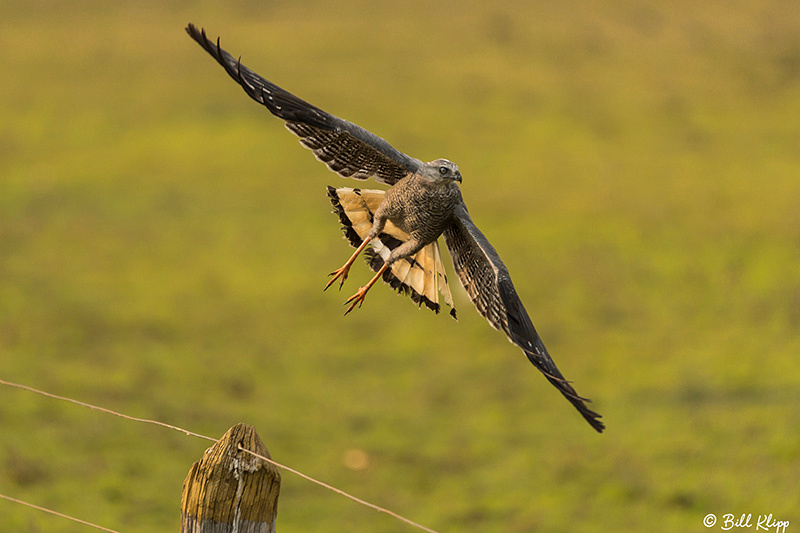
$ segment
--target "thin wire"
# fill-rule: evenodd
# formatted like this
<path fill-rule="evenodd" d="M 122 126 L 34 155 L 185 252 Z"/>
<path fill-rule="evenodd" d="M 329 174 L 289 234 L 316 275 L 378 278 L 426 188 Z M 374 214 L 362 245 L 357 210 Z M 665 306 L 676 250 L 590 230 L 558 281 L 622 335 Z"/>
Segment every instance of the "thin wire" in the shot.
<path fill-rule="evenodd" d="M 0 493 L 0 498 L 16 503 L 20 504 L 63 518 L 95 528 L 104 531 L 112 533 L 121 533 L 115 530 L 106 528 L 102 526 L 76 518 L 50 509 L 42 507 L 14 498 L 1 494 Z"/>
<path fill-rule="evenodd" d="M 24 390 L 55 399 L 61 400 L 94 410 L 120 417 L 127 420 L 144 423 L 152 424 L 178 431 L 187 435 L 205 439 L 217 443 L 217 439 L 190 431 L 179 427 L 155 420 L 140 418 L 127 415 L 105 408 L 66 397 L 57 395 L 27 386 L 0 379 L 0 384 Z M 238 448 L 277 467 L 287 471 L 360 504 L 386 514 L 419 529 L 431 533 L 437 533 L 436 531 L 421 525 L 389 510 L 363 500 L 332 486 L 259 454 L 242 448 L 240 444 Z M 117 532 L 86 522 L 63 515 L 54 511 L 38 507 L 0 494 L 0 496 L 19 503 L 90 525 L 106 531 Z"/>
<path fill-rule="evenodd" d="M 31 387 L 7 381 L 0 379 L 0 384 L 10 386 L 39 394 L 48 397 L 76 404 L 90 409 L 99 411 L 110 414 L 129 420 L 157 425 L 178 431 L 190 436 L 194 436 L 216 442 L 216 439 L 196 433 L 168 424 L 159 421 L 134 417 L 113 411 L 109 409 L 97 406 L 69 398 L 42 391 Z"/>
<path fill-rule="evenodd" d="M 313 478 L 264 456 L 250 450 L 243 448 L 240 443 L 238 449 L 265 461 L 279 468 L 286 470 L 307 480 L 350 499 L 362 505 L 387 514 L 401 521 L 430 533 L 437 533 L 436 531 L 421 525 L 391 511 L 356 497 L 346 492 Z"/>

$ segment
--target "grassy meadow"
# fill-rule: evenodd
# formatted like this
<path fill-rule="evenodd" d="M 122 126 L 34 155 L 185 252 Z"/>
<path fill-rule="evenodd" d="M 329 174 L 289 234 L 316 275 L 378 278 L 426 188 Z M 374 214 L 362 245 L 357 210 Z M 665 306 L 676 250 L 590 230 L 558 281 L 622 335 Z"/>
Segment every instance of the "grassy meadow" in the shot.
<path fill-rule="evenodd" d="M 0 43 L 5 63 L 0 81 L 0 378 L 216 437 L 238 422 L 254 425 L 276 460 L 439 531 L 543 532 L 702 531 L 706 514 L 770 514 L 800 528 L 800 7 L 790 0 L 638 2 L 347 2 L 7 2 L 0 5 Z M 426 311 L 384 287 L 375 287 L 362 308 L 343 318 L 343 301 L 371 276 L 359 260 L 342 292 L 322 291 L 327 275 L 351 254 L 325 195 L 325 185 L 355 185 L 326 170 L 265 109 L 254 103 L 183 30 L 188 21 L 202 27 L 248 66 L 320 107 L 369 129 L 423 161 L 445 156 L 459 164 L 469 211 L 504 259 L 531 316 L 560 369 L 604 417 L 608 431 L 598 436 L 511 344 L 476 314 L 461 287 L 453 287 L 460 321 Z M 210 443 L 161 428 L 136 423 L 0 385 L 0 492 L 124 532 L 177 531 L 182 480 Z M 277 521 L 281 531 L 415 531 L 390 518 L 284 472 Z M 0 531 L 91 531 L 85 527 L 0 499 Z"/>

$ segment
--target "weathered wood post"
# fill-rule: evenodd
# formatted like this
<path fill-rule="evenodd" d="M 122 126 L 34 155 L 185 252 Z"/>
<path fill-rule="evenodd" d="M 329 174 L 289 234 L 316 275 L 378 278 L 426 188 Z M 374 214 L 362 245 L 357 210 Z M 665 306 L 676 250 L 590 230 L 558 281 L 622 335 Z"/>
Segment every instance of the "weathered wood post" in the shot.
<path fill-rule="evenodd" d="M 275 523 L 280 485 L 280 474 L 275 466 L 244 451 L 240 447 L 271 459 L 268 451 L 253 427 L 241 423 L 230 428 L 220 440 L 207 450 L 201 460 L 193 464 L 183 484 L 181 507 L 181 533 L 275 533 Z"/>

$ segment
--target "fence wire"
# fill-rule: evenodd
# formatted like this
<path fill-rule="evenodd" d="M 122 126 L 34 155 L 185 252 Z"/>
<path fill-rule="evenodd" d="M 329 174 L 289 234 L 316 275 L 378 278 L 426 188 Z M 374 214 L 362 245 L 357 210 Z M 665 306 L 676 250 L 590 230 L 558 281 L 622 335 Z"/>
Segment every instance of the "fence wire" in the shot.
<path fill-rule="evenodd" d="M 131 416 L 98 406 L 70 398 L 54 394 L 24 385 L 0 379 L 0 384 L 38 394 L 49 398 L 63 401 L 132 421 L 160 426 L 166 428 L 180 432 L 186 435 L 211 441 L 217 443 L 217 439 L 159 421 Z M 346 492 L 266 457 L 245 449 L 239 445 L 239 449 L 284 470 L 351 500 L 366 507 L 388 515 L 411 526 L 429 533 L 437 533 L 436 531 L 419 524 L 394 512 L 354 496 Z M 48 509 L 0 494 L 1 498 L 102 530 L 114 533 L 120 533 L 113 530 Z"/>

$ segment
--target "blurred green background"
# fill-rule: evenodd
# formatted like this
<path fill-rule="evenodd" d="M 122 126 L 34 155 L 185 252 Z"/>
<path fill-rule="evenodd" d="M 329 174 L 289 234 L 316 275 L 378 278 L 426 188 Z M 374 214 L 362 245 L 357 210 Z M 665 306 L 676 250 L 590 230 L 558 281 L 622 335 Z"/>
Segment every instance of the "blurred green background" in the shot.
<path fill-rule="evenodd" d="M 6 2 L 0 5 L 0 117 L 0 378 L 218 437 L 238 421 L 254 425 L 275 459 L 440 531 L 701 531 L 707 513 L 769 514 L 800 527 L 800 8 L 795 1 L 435 2 L 352 2 Z M 360 261 L 342 293 L 322 291 L 327 275 L 350 255 L 325 194 L 325 185 L 354 185 L 325 170 L 267 111 L 253 102 L 183 30 L 189 21 L 205 28 L 246 65 L 315 104 L 380 134 L 399 149 L 427 161 L 443 156 L 460 164 L 470 213 L 504 258 L 529 312 L 560 368 L 604 416 L 608 432 L 597 435 L 513 346 L 476 314 L 461 287 L 454 289 L 460 320 L 434 315 L 384 287 L 374 289 L 363 308 L 344 318 L 342 301 L 370 276 Z M 126 532 L 178 530 L 181 481 L 209 442 L 0 386 L 0 492 Z M 277 523 L 282 531 L 413 531 L 397 521 L 285 473 Z M 2 531 L 87 531 L 84 527 L 0 499 Z"/>

